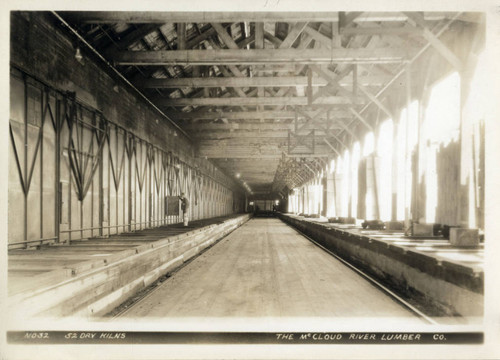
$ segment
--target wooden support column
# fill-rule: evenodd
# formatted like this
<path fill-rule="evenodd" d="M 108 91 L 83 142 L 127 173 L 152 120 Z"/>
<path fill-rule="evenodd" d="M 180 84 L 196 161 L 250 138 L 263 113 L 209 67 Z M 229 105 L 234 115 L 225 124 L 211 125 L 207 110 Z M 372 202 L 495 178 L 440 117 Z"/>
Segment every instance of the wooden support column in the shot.
<path fill-rule="evenodd" d="M 393 139 L 392 150 L 393 148 L 392 155 L 392 192 L 391 190 L 392 195 L 391 200 L 392 200 L 391 213 L 391 221 L 398 221 L 397 215 L 397 211 L 398 197 L 403 195 L 398 194 L 398 153 L 403 150 L 398 147 L 398 131 L 400 124 L 400 119 L 393 119 Z"/>
<path fill-rule="evenodd" d="M 177 23 L 176 29 L 177 33 L 177 50 L 185 50 L 186 48 L 186 23 Z"/>
<path fill-rule="evenodd" d="M 338 169 L 336 163 L 336 170 L 334 174 L 334 179 L 333 183 L 334 187 L 333 192 L 334 190 L 335 212 L 335 216 L 339 217 L 343 216 L 343 212 L 344 210 L 342 206 L 342 191 L 343 179 L 343 175 Z"/>
<path fill-rule="evenodd" d="M 405 171 L 404 190 L 405 224 L 405 229 L 408 229 L 410 226 L 410 206 L 407 206 L 408 202 L 411 198 L 411 193 L 408 193 L 408 186 L 411 180 L 411 174 L 407 171 L 412 169 L 409 165 L 411 162 L 410 143 L 409 145 L 410 133 L 410 116 L 411 94 L 411 64 L 407 64 L 405 73 L 406 75 L 406 109 L 407 107 L 406 116 L 405 143 Z M 413 183 L 412 186 L 416 186 Z"/>
<path fill-rule="evenodd" d="M 458 199 L 457 219 L 455 225 L 466 228 L 469 227 L 469 185 L 472 180 L 473 172 L 471 171 L 472 151 L 472 145 L 470 137 L 473 132 L 472 128 L 464 115 L 464 109 L 467 102 L 468 89 L 474 73 L 474 68 L 467 67 L 460 74 L 460 123 L 458 145 L 459 157 L 458 167 L 459 181 L 457 181 L 457 187 L 456 192 Z"/>
<path fill-rule="evenodd" d="M 263 49 L 264 47 L 264 23 L 262 22 L 257 22 L 259 23 L 255 23 L 255 49 Z M 258 87 L 257 91 L 257 95 L 259 98 L 265 96 L 265 88 L 263 87 Z M 263 112 L 264 110 L 264 106 L 258 106 L 258 110 L 259 112 Z M 264 123 L 264 118 L 260 116 L 260 122 Z"/>
<path fill-rule="evenodd" d="M 335 200 L 335 172 L 331 172 L 329 170 L 326 176 L 326 192 L 327 192 L 325 208 L 326 210 L 326 216 L 329 217 L 333 217 L 337 215 Z"/>

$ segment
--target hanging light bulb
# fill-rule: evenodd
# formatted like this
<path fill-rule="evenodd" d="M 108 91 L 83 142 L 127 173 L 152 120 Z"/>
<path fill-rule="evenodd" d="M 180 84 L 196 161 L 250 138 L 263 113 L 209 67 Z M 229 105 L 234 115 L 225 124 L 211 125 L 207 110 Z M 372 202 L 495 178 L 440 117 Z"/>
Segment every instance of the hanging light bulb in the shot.
<path fill-rule="evenodd" d="M 75 58 L 79 63 L 83 64 L 83 56 L 79 47 L 80 46 L 77 46 L 75 56 Z"/>

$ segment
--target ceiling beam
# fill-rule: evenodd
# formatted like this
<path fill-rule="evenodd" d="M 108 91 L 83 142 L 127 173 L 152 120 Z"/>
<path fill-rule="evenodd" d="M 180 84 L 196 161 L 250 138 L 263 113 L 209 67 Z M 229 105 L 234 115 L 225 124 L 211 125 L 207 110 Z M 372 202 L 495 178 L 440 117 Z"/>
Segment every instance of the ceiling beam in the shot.
<path fill-rule="evenodd" d="M 111 11 L 91 11 L 89 12 L 60 12 L 60 14 L 77 21 L 85 23 L 115 23 L 119 22 L 126 23 L 177 23 L 181 22 L 202 23 L 217 22 L 215 23 L 232 22 L 286 22 L 309 21 L 321 22 L 324 21 L 337 21 L 338 17 L 336 12 L 265 12 L 195 12 L 173 12 L 151 11 L 147 12 Z"/>
<path fill-rule="evenodd" d="M 211 130 L 220 131 L 224 130 L 229 131 L 243 130 L 256 131 L 260 131 L 263 135 L 266 131 L 295 130 L 295 124 L 275 123 L 257 123 L 253 124 L 243 123 L 244 124 L 230 123 L 227 124 L 223 123 L 205 123 L 201 124 L 197 124 L 190 124 L 185 126 L 184 128 L 190 131 L 209 131 Z M 305 126 L 300 128 L 298 131 L 304 130 L 308 130 L 312 129 L 310 122 L 309 124 L 304 124 Z M 343 129 L 338 126 L 334 126 L 329 129 Z M 318 124 L 322 124 L 321 122 Z"/>
<path fill-rule="evenodd" d="M 211 25 L 216 31 L 219 36 L 229 49 L 239 49 L 239 47 L 234 40 L 228 33 L 224 27 L 219 23 L 211 23 Z"/>
<path fill-rule="evenodd" d="M 186 23 L 177 23 L 176 25 L 177 39 L 177 48 L 178 50 L 182 50 L 186 49 Z"/>
<path fill-rule="evenodd" d="M 307 25 L 307 22 L 298 22 L 291 28 L 288 34 L 279 47 L 280 48 L 282 49 L 291 48 L 294 42 L 295 42 L 302 32 Z"/>
<path fill-rule="evenodd" d="M 361 91 L 364 94 L 374 103 L 383 111 L 390 117 L 388 118 L 394 119 L 393 115 L 391 111 L 374 95 L 373 95 L 361 86 L 358 83 L 358 87 Z"/>
<path fill-rule="evenodd" d="M 177 11 L 87 11 L 62 11 L 57 13 L 70 20 L 83 23 L 92 23 L 96 24 L 103 23 L 157 23 L 161 24 L 166 23 L 173 23 L 186 22 L 194 23 L 225 22 L 296 22 L 300 21 L 315 22 L 338 22 L 339 19 L 338 12 L 314 11 L 315 12 L 301 11 L 277 12 L 273 11 L 243 12 L 239 11 L 231 12 L 215 12 Z M 346 15 L 347 19 L 352 15 L 354 21 L 358 23 L 362 22 L 385 21 L 404 21 L 408 18 L 401 13 L 393 12 L 368 12 L 361 14 L 353 12 Z M 430 12 L 425 14 L 425 20 L 442 20 L 450 17 L 455 13 L 447 12 Z"/>
<path fill-rule="evenodd" d="M 418 35 L 422 34 L 422 30 L 414 27 L 377 27 L 371 26 L 369 27 L 357 27 L 345 28 L 341 30 L 341 35 L 397 35 L 395 36 L 404 35 Z"/>
<path fill-rule="evenodd" d="M 148 79 L 136 83 L 136 86 L 144 88 L 168 88 L 191 87 L 195 88 L 208 87 L 279 87 L 302 86 L 307 86 L 308 80 L 306 76 L 284 76 L 282 77 L 213 77 L 190 78 L 158 78 Z M 319 77 L 312 77 L 312 86 L 325 86 L 329 82 Z"/>
<path fill-rule="evenodd" d="M 240 119 L 244 120 L 253 119 L 270 119 L 274 120 L 279 119 L 294 119 L 296 115 L 296 111 L 275 111 L 268 110 L 264 111 L 237 111 L 231 112 L 215 111 L 201 111 L 185 112 L 175 111 L 167 112 L 168 116 L 174 119 L 183 119 L 187 120 L 196 119 L 207 119 L 211 120 L 225 118 L 229 120 L 235 120 Z M 337 117 L 342 118 L 348 118 L 352 115 L 350 112 L 342 110 L 330 110 L 330 117 L 333 118 Z M 300 112 L 312 116 L 317 112 L 303 110 Z"/>
<path fill-rule="evenodd" d="M 425 22 L 423 17 L 420 14 L 408 12 L 409 13 L 403 13 L 408 16 L 408 22 L 413 26 L 420 29 L 424 38 L 448 61 L 452 64 L 457 71 L 462 71 L 463 65 L 461 60 L 435 35 L 428 29 Z"/>
<path fill-rule="evenodd" d="M 274 106 L 287 105 L 294 106 L 301 105 L 305 106 L 309 105 L 307 97 L 245 97 L 221 97 L 219 98 L 178 98 L 160 99 L 156 102 L 158 106 L 256 106 L 263 105 Z M 313 105 L 338 105 L 361 104 L 364 102 L 360 98 L 337 96 L 330 96 L 316 99 Z"/>
<path fill-rule="evenodd" d="M 323 139 L 323 141 L 327 144 L 329 148 L 335 152 L 338 156 L 341 156 L 341 154 L 327 139 Z"/>
<path fill-rule="evenodd" d="M 350 108 L 349 111 L 362 123 L 371 131 L 375 130 L 374 129 L 365 118 L 354 109 L 352 108 Z"/>
<path fill-rule="evenodd" d="M 113 57 L 117 50 L 126 50 L 129 46 L 138 41 L 142 39 L 149 34 L 158 29 L 158 24 L 146 24 L 140 26 L 135 30 L 120 38 L 121 39 L 117 42 L 112 43 L 116 46 L 111 46 L 102 52 L 107 58 Z"/>
<path fill-rule="evenodd" d="M 286 63 L 303 64 L 358 63 L 383 63 L 400 62 L 417 52 L 412 48 L 388 48 L 369 49 L 361 48 L 311 49 L 254 49 L 246 50 L 242 49 L 190 50 L 184 50 L 170 51 L 166 50 L 156 51 L 119 51 L 113 60 L 116 65 L 170 65 L 174 64 L 181 65 L 217 65 L 240 64 L 282 64 Z"/>
<path fill-rule="evenodd" d="M 289 130 L 281 130 L 281 129 L 277 131 L 273 130 L 260 131 L 256 130 L 252 131 L 239 131 L 237 130 L 229 132 L 230 131 L 217 131 L 211 130 L 209 131 L 205 130 L 195 131 L 191 130 L 190 134 L 197 139 L 204 140 L 219 140 L 242 139 L 266 139 L 270 138 L 275 139 L 284 140 L 288 139 Z M 321 140 L 328 137 L 330 135 L 315 130 L 315 140 Z"/>

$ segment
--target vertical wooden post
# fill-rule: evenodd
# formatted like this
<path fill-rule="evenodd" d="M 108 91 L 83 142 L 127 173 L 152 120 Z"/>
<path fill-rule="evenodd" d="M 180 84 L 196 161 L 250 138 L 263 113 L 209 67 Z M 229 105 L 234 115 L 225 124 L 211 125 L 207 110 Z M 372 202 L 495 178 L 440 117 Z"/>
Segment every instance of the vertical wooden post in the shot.
<path fill-rule="evenodd" d="M 404 192 L 405 224 L 405 228 L 409 228 L 410 224 L 410 206 L 407 206 L 409 196 L 411 199 L 411 194 L 408 194 L 407 188 L 408 188 L 407 184 L 411 178 L 411 174 L 408 174 L 407 170 L 408 170 L 407 164 L 411 161 L 409 140 L 410 138 L 410 117 L 411 95 L 411 65 L 409 62 L 406 66 L 406 109 L 407 107 L 406 116 L 405 143 L 405 153 Z M 416 184 L 412 184 L 413 188 Z"/>
<path fill-rule="evenodd" d="M 186 23 L 178 23 L 176 24 L 177 38 L 177 50 L 185 50 L 186 48 Z"/>
<path fill-rule="evenodd" d="M 399 118 L 397 119 L 393 119 L 393 135 L 392 142 L 393 140 L 392 149 L 392 195 L 391 218 L 392 221 L 397 221 L 397 210 L 398 198 L 400 195 L 397 190 L 398 190 L 398 154 L 401 150 L 398 146 L 398 130 L 400 125 Z"/>

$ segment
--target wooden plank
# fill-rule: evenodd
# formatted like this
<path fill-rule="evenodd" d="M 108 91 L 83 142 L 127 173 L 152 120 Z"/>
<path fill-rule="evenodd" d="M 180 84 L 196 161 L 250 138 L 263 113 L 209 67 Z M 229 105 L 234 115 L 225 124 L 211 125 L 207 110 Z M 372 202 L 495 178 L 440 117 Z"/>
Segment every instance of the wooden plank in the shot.
<path fill-rule="evenodd" d="M 374 130 L 372 126 L 368 123 L 368 121 L 364 119 L 365 118 L 354 109 L 353 108 L 349 108 L 349 111 L 359 120 L 370 130 L 372 131 Z"/>
<path fill-rule="evenodd" d="M 392 35 L 396 36 L 403 35 L 421 35 L 423 31 L 414 27 L 378 27 L 370 26 L 368 27 L 354 27 L 346 28 L 342 29 L 342 35 L 347 35 L 351 36 L 354 35 L 366 35 L 370 36 L 381 35 Z"/>
<path fill-rule="evenodd" d="M 337 12 L 272 12 L 267 11 L 257 12 L 180 12 L 151 11 L 141 12 L 119 11 L 66 12 L 62 11 L 60 14 L 78 22 L 99 24 L 100 23 L 114 23 L 118 22 L 129 23 L 177 23 L 182 22 L 203 23 L 246 22 L 284 22 L 307 21 L 337 21 Z"/>
<path fill-rule="evenodd" d="M 255 25 L 255 48 L 258 49 L 263 49 L 264 47 L 264 23 L 262 22 L 256 22 Z"/>
<path fill-rule="evenodd" d="M 404 12 L 408 17 L 408 22 L 414 26 L 418 27 L 422 30 L 422 34 L 427 41 L 448 61 L 452 64 L 457 71 L 462 71 L 463 67 L 462 61 L 435 35 L 428 29 L 425 23 L 424 19 L 420 14 L 411 12 Z"/>
<path fill-rule="evenodd" d="M 227 123 L 229 124 L 221 123 L 205 123 L 201 124 L 198 123 L 186 125 L 185 129 L 192 131 L 205 131 L 214 130 L 219 131 L 223 130 L 228 131 L 236 130 L 259 131 L 271 131 L 290 130 L 294 130 L 294 124 L 278 123 L 255 123 L 251 124 L 245 123 L 240 124 L 238 123 Z M 298 131 L 305 129 L 311 129 L 311 123 L 305 123 Z M 339 126 L 335 126 L 331 129 L 341 129 Z"/>
<path fill-rule="evenodd" d="M 337 82 L 337 78 L 338 76 L 327 69 L 326 68 L 324 69 L 316 65 L 310 65 L 309 67 L 320 76 L 326 80 L 328 81 L 328 86 L 338 91 L 340 95 L 348 97 L 352 97 L 354 99 L 356 98 L 353 93 L 352 93 L 345 89 Z"/>
<path fill-rule="evenodd" d="M 224 98 L 190 98 L 160 99 L 155 103 L 159 106 L 247 106 L 270 105 L 308 105 L 307 97 L 263 97 L 259 98 L 245 97 L 228 97 Z M 356 98 L 350 98 L 338 96 L 331 96 L 327 97 L 323 97 L 315 100 L 314 104 L 323 105 L 337 105 L 358 103 L 362 103 L 362 99 Z"/>
<path fill-rule="evenodd" d="M 113 60 L 116 65 L 140 65 L 144 66 L 153 65 L 204 65 L 251 64 L 284 64 L 288 63 L 303 64 L 358 63 L 398 63 L 408 58 L 418 50 L 409 47 L 405 48 L 380 48 L 368 49 L 364 48 L 312 49 L 248 49 L 183 50 L 171 51 L 167 50 L 151 51 L 119 51 Z"/>
<path fill-rule="evenodd" d="M 177 38 L 177 50 L 182 50 L 186 49 L 186 23 L 182 22 L 183 23 L 178 23 L 176 24 Z"/>
<path fill-rule="evenodd" d="M 239 49 L 239 47 L 233 39 L 222 26 L 221 24 L 217 23 L 211 23 L 212 26 L 216 31 L 219 36 L 229 49 Z"/>
<path fill-rule="evenodd" d="M 160 23 L 158 24 L 187 22 L 196 23 L 205 23 L 216 22 L 220 23 L 231 22 L 295 22 L 299 21 L 316 22 L 337 22 L 339 19 L 338 12 L 318 11 L 288 11 L 284 12 L 276 11 L 260 11 L 256 12 L 234 11 L 214 12 L 180 11 L 72 11 L 61 11 L 57 13 L 75 23 L 91 23 L 95 24 L 116 23 L 138 23 L 142 24 L 149 23 Z M 396 12 L 369 12 L 362 14 L 358 12 L 351 12 L 346 15 L 347 22 L 354 20 L 358 22 L 391 21 L 405 21 L 407 18 L 404 14 Z M 456 13 L 450 12 L 429 12 L 425 14 L 425 20 L 432 20 L 434 21 L 446 19 L 451 17 Z M 472 17 L 468 17 L 466 21 L 477 21 Z"/>
<path fill-rule="evenodd" d="M 210 27 L 209 28 L 205 30 L 199 35 L 194 38 L 187 41 L 186 46 L 187 49 L 191 49 L 197 46 L 203 41 L 207 40 L 210 37 L 216 33 L 215 29 L 209 25 L 206 25 Z"/>
<path fill-rule="evenodd" d="M 116 48 L 110 47 L 103 52 L 107 57 L 113 57 L 115 52 L 118 50 L 126 50 L 129 46 L 145 37 L 145 36 L 158 29 L 158 24 L 146 24 L 140 26 L 135 30 L 128 34 L 122 37 L 119 41 L 115 43 Z"/>
<path fill-rule="evenodd" d="M 311 36 L 314 40 L 318 42 L 323 46 L 328 49 L 331 49 L 332 45 L 332 39 L 324 35 L 318 31 L 313 28 L 309 24 L 304 30 L 304 32 Z"/>
<path fill-rule="evenodd" d="M 233 159 L 245 158 L 249 159 L 254 158 L 281 158 L 282 154 L 287 151 L 287 147 L 280 142 L 273 141 L 273 139 L 262 139 L 258 142 L 253 140 L 246 143 L 247 144 L 242 144 L 242 139 L 229 139 L 232 141 L 224 140 L 207 140 L 199 141 L 198 155 L 201 157 L 226 159 L 227 158 L 235 158 Z M 310 155 L 328 155 L 327 146 L 316 145 L 315 150 L 315 154 Z"/>
<path fill-rule="evenodd" d="M 394 118 L 391 111 L 375 96 L 373 95 L 362 86 L 358 84 L 358 88 L 374 103 L 392 119 Z"/>
<path fill-rule="evenodd" d="M 145 88 L 168 88 L 191 87 L 195 88 L 206 87 L 280 87 L 303 86 L 309 85 L 307 76 L 283 76 L 281 77 L 205 77 L 183 78 L 164 78 L 146 79 L 137 83 L 135 86 Z M 317 76 L 312 78 L 312 86 L 325 86 L 327 81 Z"/>
<path fill-rule="evenodd" d="M 283 49 L 290 48 L 291 48 L 294 42 L 295 42 L 302 32 L 307 25 L 307 22 L 298 22 L 290 29 L 288 34 L 287 36 L 280 45 L 279 48 Z"/>
<path fill-rule="evenodd" d="M 232 112 L 228 111 L 211 111 L 206 110 L 202 111 L 195 111 L 189 112 L 173 111 L 167 112 L 168 116 L 174 119 L 191 120 L 199 120 L 203 119 L 210 120 L 225 118 L 229 120 L 236 120 L 266 119 L 270 119 L 274 120 L 279 119 L 294 119 L 296 112 L 294 111 L 274 111 L 270 110 L 260 111 L 236 111 Z M 350 118 L 352 114 L 351 112 L 343 110 L 330 110 L 330 115 L 337 118 Z M 307 117 L 308 116 L 312 116 L 317 112 L 308 110 L 301 110 L 301 116 Z M 324 119 L 322 116 L 320 119 Z"/>

